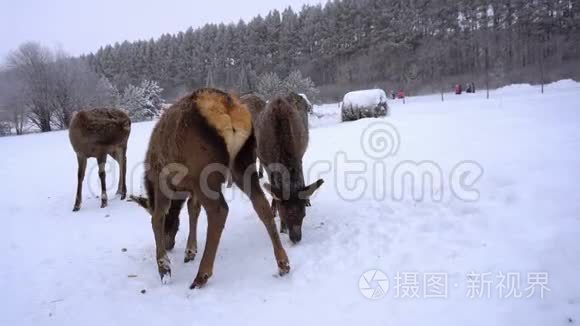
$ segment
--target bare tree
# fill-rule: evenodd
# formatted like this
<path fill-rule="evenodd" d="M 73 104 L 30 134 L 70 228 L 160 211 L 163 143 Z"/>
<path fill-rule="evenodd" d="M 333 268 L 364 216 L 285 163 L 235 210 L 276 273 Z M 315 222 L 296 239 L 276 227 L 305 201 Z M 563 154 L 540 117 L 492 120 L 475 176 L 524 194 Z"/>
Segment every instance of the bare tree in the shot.
<path fill-rule="evenodd" d="M 0 71 L 0 110 L 1 114 L 0 119 L 3 123 L 6 135 L 12 133 L 13 128 L 18 136 L 23 133 L 26 119 L 26 114 L 27 104 L 24 96 L 22 96 L 23 92 L 23 87 L 21 81 L 15 77 L 14 71 L 10 70 Z"/>
<path fill-rule="evenodd" d="M 59 53 L 57 61 L 51 66 L 50 75 L 50 79 L 52 80 L 53 88 L 51 99 L 52 110 L 54 113 L 55 121 L 59 128 L 64 129 L 69 127 L 73 113 L 74 112 L 102 101 L 95 97 L 102 95 L 96 93 L 98 86 L 101 82 L 99 77 L 84 61 L 67 57 L 65 53 Z"/>
<path fill-rule="evenodd" d="M 50 78 L 50 66 L 54 61 L 54 57 L 50 50 L 34 42 L 29 42 L 23 44 L 9 55 L 7 59 L 8 67 L 14 69 L 16 76 L 23 84 L 23 94 L 30 109 L 28 115 L 30 122 L 37 126 L 43 132 L 52 130 L 51 122 L 53 113 L 51 100 L 52 86 Z"/>
<path fill-rule="evenodd" d="M 22 112 L 26 111 L 30 122 L 35 125 L 43 132 L 50 131 L 55 127 L 61 129 L 68 128 L 74 112 L 86 107 L 97 106 L 116 107 L 110 104 L 118 102 L 118 95 L 115 88 L 105 79 L 99 77 L 84 59 L 70 57 L 61 50 L 52 51 L 36 43 L 30 42 L 23 44 L 9 55 L 7 59 L 9 73 L 5 74 L 9 80 L 9 84 L 15 84 L 11 88 L 7 100 L 15 115 L 15 120 L 22 121 Z M 21 122 L 15 125 L 24 126 Z"/>
<path fill-rule="evenodd" d="M 94 91 L 93 97 L 91 102 L 91 106 L 96 107 L 105 107 L 118 108 L 120 104 L 120 94 L 118 89 L 107 78 L 102 76 L 99 80 Z"/>

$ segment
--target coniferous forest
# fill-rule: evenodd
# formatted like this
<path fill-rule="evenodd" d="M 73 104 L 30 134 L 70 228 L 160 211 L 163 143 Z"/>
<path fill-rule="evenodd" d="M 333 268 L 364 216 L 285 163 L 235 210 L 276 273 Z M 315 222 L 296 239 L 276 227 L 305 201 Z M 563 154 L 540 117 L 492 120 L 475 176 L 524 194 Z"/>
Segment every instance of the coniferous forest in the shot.
<path fill-rule="evenodd" d="M 168 98 L 176 97 L 193 88 L 209 85 L 245 92 L 254 88 L 259 75 L 272 72 L 283 78 L 298 69 L 321 89 L 320 97 L 325 100 L 336 99 L 347 89 L 376 85 L 387 89 L 404 89 L 409 93 L 432 92 L 450 88 L 456 82 L 475 81 L 481 89 L 487 82 L 492 87 L 517 82 L 537 83 L 562 78 L 579 77 L 580 71 L 580 0 L 334 0 L 323 6 L 305 6 L 297 12 L 289 8 L 281 12 L 274 10 L 264 17 L 258 16 L 248 22 L 241 21 L 236 24 L 212 24 L 147 41 L 125 42 L 104 46 L 95 53 L 82 56 L 99 74 L 103 74 L 119 88 L 146 80 L 157 80 Z"/>

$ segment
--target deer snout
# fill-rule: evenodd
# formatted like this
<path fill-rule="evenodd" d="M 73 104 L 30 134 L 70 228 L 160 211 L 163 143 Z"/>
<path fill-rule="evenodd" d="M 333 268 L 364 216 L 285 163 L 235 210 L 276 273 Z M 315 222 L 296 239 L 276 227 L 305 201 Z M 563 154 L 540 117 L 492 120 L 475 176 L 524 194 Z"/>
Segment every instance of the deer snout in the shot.
<path fill-rule="evenodd" d="M 296 244 L 301 241 L 302 235 L 301 230 L 301 226 L 297 225 L 299 226 L 294 226 L 290 229 L 289 236 L 291 241 L 295 244 Z"/>

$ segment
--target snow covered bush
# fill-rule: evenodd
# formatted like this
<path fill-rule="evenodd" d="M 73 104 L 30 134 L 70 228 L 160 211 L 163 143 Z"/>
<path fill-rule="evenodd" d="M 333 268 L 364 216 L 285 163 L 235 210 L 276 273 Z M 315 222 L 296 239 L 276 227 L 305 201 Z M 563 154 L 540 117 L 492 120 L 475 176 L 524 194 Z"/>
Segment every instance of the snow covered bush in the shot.
<path fill-rule="evenodd" d="M 347 93 L 344 97 L 341 107 L 342 122 L 352 121 L 364 118 L 374 118 L 388 115 L 388 106 L 386 93 L 380 89 L 373 89 L 371 90 L 364 90 Z"/>
<path fill-rule="evenodd" d="M 145 80 L 138 86 L 130 85 L 126 87 L 121 98 L 121 107 L 126 110 L 132 121 L 140 121 L 151 120 L 160 114 L 163 107 L 164 101 L 161 96 L 162 88 L 154 81 Z"/>
<path fill-rule="evenodd" d="M 303 77 L 300 71 L 297 70 L 292 72 L 283 80 L 275 73 L 265 73 L 258 78 L 257 89 L 257 93 L 261 95 L 266 99 L 270 99 L 276 95 L 294 93 L 304 94 L 309 97 L 316 96 L 319 92 L 312 80 L 308 77 Z"/>
<path fill-rule="evenodd" d="M 284 88 L 283 83 L 279 76 L 275 73 L 266 73 L 261 75 L 258 80 L 257 86 L 257 90 L 258 94 L 263 95 L 267 100 L 275 96 L 284 92 Z"/>
<path fill-rule="evenodd" d="M 301 71 L 297 70 L 290 73 L 288 77 L 283 81 L 283 86 L 288 94 L 292 92 L 302 94 L 309 97 L 313 97 L 317 95 L 319 91 L 315 86 L 314 82 L 312 81 L 310 77 L 303 77 Z"/>

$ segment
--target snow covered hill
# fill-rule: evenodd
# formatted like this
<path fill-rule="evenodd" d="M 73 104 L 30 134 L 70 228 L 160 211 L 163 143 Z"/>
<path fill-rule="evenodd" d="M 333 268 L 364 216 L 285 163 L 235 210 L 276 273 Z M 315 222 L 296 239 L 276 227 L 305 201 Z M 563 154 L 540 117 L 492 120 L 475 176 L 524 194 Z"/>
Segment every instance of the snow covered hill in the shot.
<path fill-rule="evenodd" d="M 321 175 L 326 180 L 307 213 L 301 243 L 292 246 L 287 236 L 282 237 L 293 268 L 288 277 L 277 277 L 271 246 L 265 231 L 248 202 L 238 190 L 227 190 L 230 212 L 214 268 L 214 276 L 203 290 L 188 290 L 200 261 L 182 264 L 187 226 L 185 210 L 176 248 L 170 255 L 173 263 L 172 283 L 162 286 L 155 265 L 153 236 L 148 215 L 133 203 L 114 199 L 117 166 L 109 159 L 109 207 L 100 210 L 96 161 L 90 160 L 85 182 L 83 206 L 79 213 L 72 213 L 77 165 L 65 131 L 0 139 L 0 176 L 4 183 L 0 203 L 2 219 L 0 286 L 1 325 L 328 325 L 565 325 L 580 322 L 580 193 L 577 186 L 580 175 L 580 84 L 568 80 L 549 85 L 542 96 L 538 87 L 515 85 L 492 92 L 490 101 L 481 93 L 458 96 L 447 94 L 443 103 L 438 95 L 408 98 L 406 103 L 390 101 L 391 117 L 341 124 L 337 103 L 314 108 L 321 118 L 312 118 L 311 143 L 305 158 L 308 182 Z M 129 193 L 141 194 L 142 162 L 153 123 L 134 124 L 129 144 Z M 199 229 L 199 247 L 203 250 L 206 224 L 203 212 Z M 408 182 L 407 175 L 416 175 L 415 182 Z M 436 181 L 420 181 L 425 174 Z"/>

